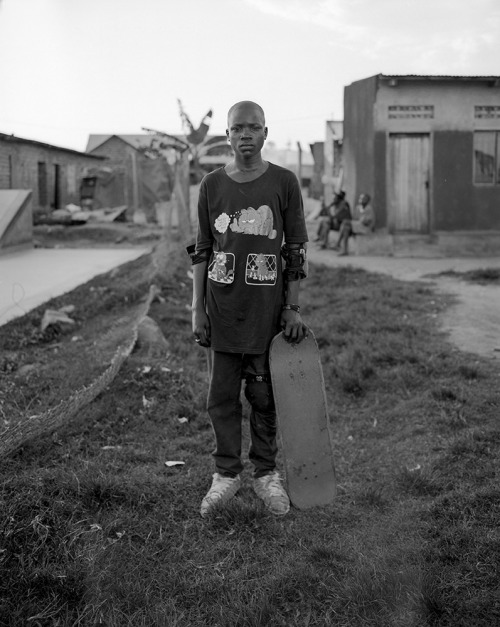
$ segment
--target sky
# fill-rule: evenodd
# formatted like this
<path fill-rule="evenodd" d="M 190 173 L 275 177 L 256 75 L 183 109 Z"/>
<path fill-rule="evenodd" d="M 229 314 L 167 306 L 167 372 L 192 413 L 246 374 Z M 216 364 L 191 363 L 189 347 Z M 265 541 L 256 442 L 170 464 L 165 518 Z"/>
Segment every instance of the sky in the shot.
<path fill-rule="evenodd" d="M 500 75 L 500 0 L 295 0 L 0 0 L 0 132 L 84 151 L 89 134 L 118 134 L 141 133 L 144 126 L 172 134 L 183 133 L 177 98 L 196 127 L 210 108 L 214 111 L 209 133 L 224 134 L 227 110 L 235 102 L 248 99 L 260 103 L 265 111 L 270 140 L 281 148 L 325 140 L 326 121 L 343 119 L 343 90 L 350 83 L 377 74 L 465 75 Z"/>

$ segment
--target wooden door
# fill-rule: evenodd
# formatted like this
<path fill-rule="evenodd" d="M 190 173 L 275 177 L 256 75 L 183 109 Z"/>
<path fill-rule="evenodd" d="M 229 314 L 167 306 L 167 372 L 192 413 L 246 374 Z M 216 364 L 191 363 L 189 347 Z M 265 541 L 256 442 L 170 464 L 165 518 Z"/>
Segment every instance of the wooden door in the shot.
<path fill-rule="evenodd" d="M 54 163 L 53 168 L 54 175 L 53 180 L 54 185 L 53 190 L 53 197 L 51 205 L 53 209 L 60 209 L 60 166 Z"/>
<path fill-rule="evenodd" d="M 390 225 L 395 232 L 402 232 L 428 233 L 430 229 L 429 200 L 430 168 L 430 134 L 389 134 L 388 187 L 389 221 Z"/>

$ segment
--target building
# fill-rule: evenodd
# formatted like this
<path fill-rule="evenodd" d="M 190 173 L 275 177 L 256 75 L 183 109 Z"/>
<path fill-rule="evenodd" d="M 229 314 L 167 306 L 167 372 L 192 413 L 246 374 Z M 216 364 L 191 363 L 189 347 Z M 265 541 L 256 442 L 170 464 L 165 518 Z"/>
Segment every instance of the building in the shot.
<path fill-rule="evenodd" d="M 132 159 L 142 155 L 151 156 L 151 151 L 160 150 L 167 147 L 187 148 L 188 144 L 183 136 L 172 135 L 166 136 L 144 133 L 140 134 L 89 135 L 86 152 L 90 154 L 108 157 L 108 163 L 129 167 Z M 203 143 L 195 148 L 198 153 L 198 159 L 203 172 L 209 172 L 228 163 L 231 158 L 231 150 L 227 143 L 226 136 L 208 135 Z"/>
<path fill-rule="evenodd" d="M 324 195 L 323 187 L 324 181 L 325 161 L 324 157 L 325 147 L 325 142 L 314 142 L 309 145 L 312 157 L 313 157 L 313 166 L 309 189 L 309 194 L 311 198 L 318 200 Z"/>
<path fill-rule="evenodd" d="M 55 146 L 37 141 L 0 133 L 0 190 L 32 190 L 32 206 L 34 212 L 49 212 L 54 209 L 59 209 L 70 203 L 80 204 L 80 185 L 87 168 L 96 166 L 102 162 L 102 157 L 91 155 L 71 149 Z"/>
<path fill-rule="evenodd" d="M 439 76 L 389 75 L 380 74 L 353 83 L 344 89 L 344 136 L 343 140 L 344 186 L 349 201 L 353 202 L 362 191 L 372 195 L 378 227 L 393 235 L 420 235 L 450 251 L 455 247 L 458 252 L 465 241 L 471 252 L 500 252 L 500 76 Z"/>
<path fill-rule="evenodd" d="M 88 176 L 84 182 L 84 203 L 93 208 L 128 206 L 127 215 L 130 220 L 140 210 L 145 210 L 147 218 L 151 219 L 154 215 L 154 206 L 156 202 L 165 202 L 170 199 L 173 182 L 172 168 L 166 159 L 149 159 L 146 153 L 151 147 L 152 137 L 144 133 L 135 135 L 89 135 L 86 152 L 106 159 L 104 166 L 88 172 Z"/>
<path fill-rule="evenodd" d="M 294 149 L 290 144 L 285 148 L 278 148 L 276 144 L 272 141 L 267 141 L 264 145 L 262 151 L 263 158 L 270 161 L 276 165 L 289 169 L 296 175 L 300 182 L 302 188 L 309 188 L 314 172 L 314 159 L 311 150 L 304 150 L 298 141 Z"/>
<path fill-rule="evenodd" d="M 94 207 L 126 205 L 130 208 L 129 218 L 140 209 L 144 212 L 147 220 L 154 220 L 159 206 L 170 200 L 174 186 L 176 164 L 182 153 L 184 165 L 189 168 L 191 183 L 198 182 L 201 175 L 227 163 L 230 157 L 225 136 L 208 136 L 201 146 L 189 149 L 184 137 L 172 135 L 148 133 L 126 134 L 89 135 L 87 153 L 107 158 L 105 167 L 90 173 L 85 183 L 88 193 L 88 197 Z M 193 159 L 194 149 L 197 158 Z"/>
<path fill-rule="evenodd" d="M 324 148 L 324 168 L 322 180 L 324 186 L 323 193 L 325 204 L 330 204 L 333 200 L 335 192 L 343 190 L 344 178 L 343 149 L 343 121 L 333 120 L 326 121 L 326 128 Z"/>

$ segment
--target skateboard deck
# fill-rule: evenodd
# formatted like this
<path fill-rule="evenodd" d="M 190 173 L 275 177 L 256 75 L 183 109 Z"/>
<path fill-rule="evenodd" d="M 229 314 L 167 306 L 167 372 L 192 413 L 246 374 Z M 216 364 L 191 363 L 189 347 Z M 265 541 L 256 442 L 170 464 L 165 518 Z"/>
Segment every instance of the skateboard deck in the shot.
<path fill-rule="evenodd" d="M 332 502 L 336 493 L 335 473 L 324 382 L 318 346 L 313 333 L 309 330 L 309 337 L 298 344 L 288 343 L 281 332 L 272 341 L 270 349 L 270 368 L 288 492 L 292 504 L 300 510 L 316 506 L 326 505 Z"/>

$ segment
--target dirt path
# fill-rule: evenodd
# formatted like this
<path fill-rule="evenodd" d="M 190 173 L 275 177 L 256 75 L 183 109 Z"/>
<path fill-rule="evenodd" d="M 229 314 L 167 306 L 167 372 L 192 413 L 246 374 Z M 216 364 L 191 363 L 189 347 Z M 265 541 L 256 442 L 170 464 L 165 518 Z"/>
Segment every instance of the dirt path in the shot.
<path fill-rule="evenodd" d="M 500 258 L 456 258 L 442 259 L 356 256 L 340 257 L 332 250 L 322 251 L 317 249 L 314 244 L 310 244 L 308 252 L 309 261 L 334 267 L 349 266 L 361 267 L 369 271 L 388 274 L 398 279 L 408 281 L 424 281 L 433 285 L 441 292 L 454 296 L 457 301 L 442 314 L 442 328 L 449 333 L 450 340 L 461 350 L 500 361 L 500 285 L 479 285 L 464 281 L 457 277 L 443 277 L 429 276 L 448 271 L 462 272 L 482 268 L 500 268 Z"/>
<path fill-rule="evenodd" d="M 439 278 L 434 280 L 436 287 L 443 292 L 452 294 L 457 297 L 457 302 L 443 313 L 443 328 L 449 332 L 451 340 L 462 350 L 495 359 L 500 361 L 500 287 L 491 285 L 480 285 L 467 283 L 458 279 Z"/>

